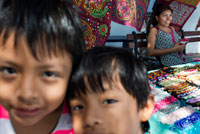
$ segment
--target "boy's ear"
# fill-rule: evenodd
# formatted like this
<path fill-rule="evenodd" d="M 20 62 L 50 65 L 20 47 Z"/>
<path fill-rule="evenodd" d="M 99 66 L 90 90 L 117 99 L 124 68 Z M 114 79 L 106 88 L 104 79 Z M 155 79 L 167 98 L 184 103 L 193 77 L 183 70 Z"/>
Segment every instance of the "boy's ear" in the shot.
<path fill-rule="evenodd" d="M 145 106 L 144 107 L 140 109 L 139 113 L 140 117 L 140 121 L 142 122 L 149 121 L 147 120 L 151 117 L 154 107 L 154 97 L 151 93 L 150 95 Z"/>

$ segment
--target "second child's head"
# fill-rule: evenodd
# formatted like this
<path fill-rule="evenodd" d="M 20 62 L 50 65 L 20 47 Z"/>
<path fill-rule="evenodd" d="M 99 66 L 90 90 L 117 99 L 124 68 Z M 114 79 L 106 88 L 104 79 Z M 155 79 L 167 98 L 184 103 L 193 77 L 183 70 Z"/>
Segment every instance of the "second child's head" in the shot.
<path fill-rule="evenodd" d="M 82 54 L 84 42 L 83 38 L 83 34 L 81 30 L 79 17 L 72 9 L 72 7 L 62 0 L 2 0 L 0 3 L 0 104 L 8 111 L 16 133 L 22 132 L 32 126 L 42 125 L 47 126 L 49 125 L 48 129 L 53 130 L 61 112 L 61 104 L 62 104 L 66 94 L 67 85 L 70 78 L 72 69 Z M 51 125 L 47 124 L 48 120 L 52 122 Z M 44 131 L 44 133 L 50 133 L 50 131 Z M 44 128 L 41 130 L 48 130 Z"/>
<path fill-rule="evenodd" d="M 110 134 L 108 133 L 116 134 L 140 134 L 145 131 L 148 131 L 149 126 L 147 121 L 150 117 L 152 113 L 153 107 L 153 98 L 150 93 L 148 82 L 146 69 L 143 64 L 139 61 L 133 56 L 132 52 L 127 49 L 107 47 L 97 47 L 89 50 L 85 53 L 83 57 L 79 66 L 73 74 L 69 87 L 67 99 L 70 106 L 73 119 L 73 126 L 76 134 Z"/>

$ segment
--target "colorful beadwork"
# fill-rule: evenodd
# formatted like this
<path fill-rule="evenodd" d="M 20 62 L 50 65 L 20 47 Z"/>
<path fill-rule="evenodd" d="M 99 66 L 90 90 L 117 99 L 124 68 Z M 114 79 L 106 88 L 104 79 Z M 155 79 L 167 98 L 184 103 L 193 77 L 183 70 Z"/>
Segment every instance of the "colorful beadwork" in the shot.
<path fill-rule="evenodd" d="M 200 121 L 200 113 L 199 112 L 195 112 L 193 113 L 189 116 L 187 116 L 187 117 L 180 120 L 174 123 L 174 124 L 170 129 L 173 131 L 177 129 L 178 129 L 182 130 L 195 123 L 198 121 Z"/>
<path fill-rule="evenodd" d="M 157 104 L 154 105 L 154 109 L 153 113 L 157 112 L 158 110 L 169 104 L 173 102 L 176 102 L 177 100 L 174 96 L 170 96 L 161 101 L 155 103 Z"/>
<path fill-rule="evenodd" d="M 187 107 L 178 108 L 180 109 L 176 110 L 173 112 L 164 116 L 161 118 L 161 122 L 164 124 L 172 124 L 179 120 L 191 115 L 191 114 L 195 112 L 195 110 L 190 106 L 185 106 Z"/>
<path fill-rule="evenodd" d="M 195 133 L 200 130 L 198 129 L 197 131 L 190 128 L 196 123 L 200 124 L 200 87 L 197 82 L 196 84 L 194 80 L 200 80 L 199 74 L 200 72 L 200 66 L 199 64 L 195 65 L 190 64 L 192 65 L 173 68 L 173 71 L 168 72 L 163 69 L 162 70 L 162 71 L 166 71 L 162 74 L 160 74 L 161 70 L 158 70 L 155 73 L 151 72 L 149 76 L 149 80 L 153 82 L 150 83 L 156 85 L 156 87 L 152 89 L 151 93 L 155 95 L 155 105 L 153 113 L 153 117 L 163 124 L 163 126 L 165 125 L 171 126 L 169 130 L 179 133 L 183 132 L 183 131 L 187 133 L 188 132 L 191 134 Z M 167 93 L 171 96 L 165 96 L 164 93 Z M 188 131 L 193 130 L 190 132 Z"/>

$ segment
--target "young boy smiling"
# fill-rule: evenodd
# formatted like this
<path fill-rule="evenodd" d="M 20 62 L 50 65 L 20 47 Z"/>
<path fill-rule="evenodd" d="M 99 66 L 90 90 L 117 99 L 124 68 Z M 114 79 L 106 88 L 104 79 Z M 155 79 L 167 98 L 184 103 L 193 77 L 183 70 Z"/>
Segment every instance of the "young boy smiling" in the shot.
<path fill-rule="evenodd" d="M 150 93 L 146 70 L 142 63 L 133 56 L 132 52 L 126 49 L 119 48 L 103 47 L 97 47 L 89 50 L 85 53 L 78 68 L 74 72 L 69 86 L 67 98 L 68 100 L 68 105 L 70 105 L 72 115 L 74 130 L 76 134 L 141 134 L 148 131 L 149 127 L 148 120 L 151 116 L 153 110 L 154 104 L 153 96 Z"/>
<path fill-rule="evenodd" d="M 0 134 L 64 134 L 72 134 L 73 132 L 71 117 L 66 106 L 64 103 L 67 88 L 71 73 L 83 51 L 84 40 L 79 18 L 69 5 L 66 5 L 66 2 L 62 0 L 1 0 L 0 3 Z"/>

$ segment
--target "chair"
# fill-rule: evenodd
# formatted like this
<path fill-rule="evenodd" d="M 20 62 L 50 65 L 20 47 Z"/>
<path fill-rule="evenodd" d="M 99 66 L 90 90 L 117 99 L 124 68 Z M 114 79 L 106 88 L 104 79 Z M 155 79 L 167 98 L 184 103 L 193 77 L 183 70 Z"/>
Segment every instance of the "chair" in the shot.
<path fill-rule="evenodd" d="M 164 67 L 164 66 L 161 62 L 160 57 L 151 57 L 146 54 L 147 55 L 143 55 L 140 50 L 143 48 L 147 49 L 147 46 L 146 33 L 137 33 L 134 31 L 133 30 L 132 34 L 127 34 L 127 38 L 129 43 L 129 47 L 132 47 L 134 49 L 135 55 L 137 58 L 142 59 L 145 63 L 146 61 L 147 67 L 147 69 L 150 70 L 156 69 Z M 131 43 L 133 44 L 135 45 L 131 45 Z"/>

